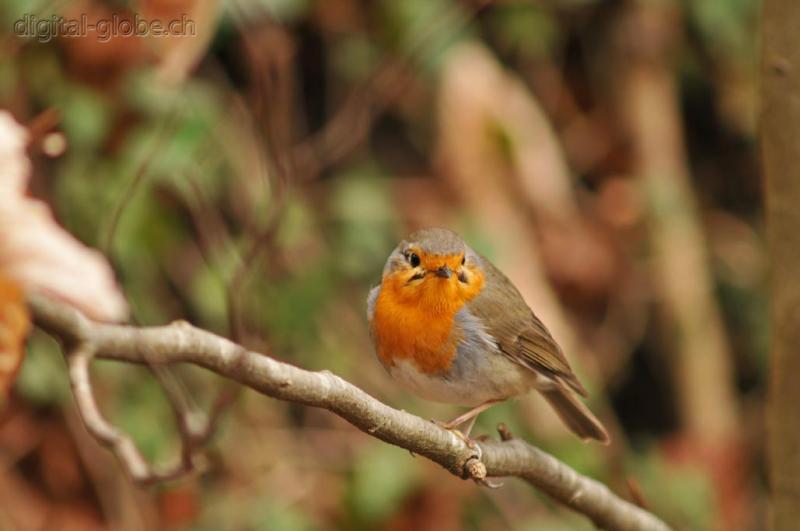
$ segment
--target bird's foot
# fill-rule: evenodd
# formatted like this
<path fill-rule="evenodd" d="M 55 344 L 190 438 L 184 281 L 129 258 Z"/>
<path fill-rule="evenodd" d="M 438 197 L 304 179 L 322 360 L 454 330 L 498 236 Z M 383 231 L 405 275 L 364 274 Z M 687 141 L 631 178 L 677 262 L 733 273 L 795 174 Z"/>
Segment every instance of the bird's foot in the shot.
<path fill-rule="evenodd" d="M 441 428 L 450 432 L 463 442 L 476 453 L 476 459 L 480 460 L 482 456 L 482 451 L 480 446 L 476 440 L 471 438 L 463 433 L 458 428 L 460 424 L 455 424 L 452 422 L 445 422 L 434 420 L 431 421 Z"/>
<path fill-rule="evenodd" d="M 458 418 L 448 421 L 431 420 L 432 422 L 441 428 L 450 431 L 459 431 L 458 428 L 463 422 L 459 422 Z"/>

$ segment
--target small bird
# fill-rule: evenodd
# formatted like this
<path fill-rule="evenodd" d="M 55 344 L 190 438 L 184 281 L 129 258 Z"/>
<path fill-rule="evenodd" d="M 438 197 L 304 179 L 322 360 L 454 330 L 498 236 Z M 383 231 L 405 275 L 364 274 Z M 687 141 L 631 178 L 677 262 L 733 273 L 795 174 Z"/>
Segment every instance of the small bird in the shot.
<path fill-rule="evenodd" d="M 575 395 L 587 396 L 587 392 L 574 374 L 561 349 L 544 325 L 534 314 L 510 280 L 487 259 L 466 245 L 458 234 L 443 228 L 427 228 L 413 233 L 392 251 L 384 268 L 380 285 L 369 291 L 367 310 L 371 336 L 379 360 L 393 378 L 422 398 L 471 407 L 469 411 L 441 425 L 467 438 L 477 416 L 493 405 L 535 389 L 543 395 L 569 429 L 584 440 L 594 439 L 608 444 L 609 436 L 603 425 Z"/>

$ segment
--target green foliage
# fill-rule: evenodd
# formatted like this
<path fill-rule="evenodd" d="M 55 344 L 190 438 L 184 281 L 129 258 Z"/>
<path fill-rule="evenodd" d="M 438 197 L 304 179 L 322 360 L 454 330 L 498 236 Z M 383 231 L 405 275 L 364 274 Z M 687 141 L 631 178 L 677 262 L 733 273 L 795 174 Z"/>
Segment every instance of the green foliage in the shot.
<path fill-rule="evenodd" d="M 339 176 L 330 201 L 331 220 L 335 228 L 335 262 L 340 272 L 349 277 L 378 279 L 375 275 L 382 269 L 385 258 L 396 243 L 399 228 L 387 188 L 388 181 L 384 175 L 369 167 L 362 167 L 353 169 Z"/>
<path fill-rule="evenodd" d="M 735 347 L 750 357 L 746 361 L 756 367 L 762 378 L 766 378 L 768 373 L 770 307 L 762 289 L 757 291 L 728 283 L 721 283 L 718 288 L 718 296 L 723 303 L 728 321 L 728 327 L 733 338 Z"/>
<path fill-rule="evenodd" d="M 544 59 L 552 53 L 559 39 L 559 29 L 551 11 L 532 3 L 512 3 L 505 5 L 499 5 L 488 14 L 490 28 L 498 40 L 502 51 L 517 54 L 526 59 Z"/>
<path fill-rule="evenodd" d="M 189 528 L 195 531 L 210 531 L 244 529 L 256 531 L 308 531 L 318 529 L 313 520 L 302 506 L 284 504 L 269 498 L 255 498 L 249 495 L 229 497 L 222 504 L 216 497 L 225 493 L 215 493 L 214 497 L 209 497 L 208 502 L 214 510 L 205 512 L 203 516 Z"/>
<path fill-rule="evenodd" d="M 265 327 L 271 334 L 277 344 L 292 351 L 297 350 L 299 346 L 307 344 L 309 337 L 315 337 L 317 330 L 316 321 L 333 287 L 330 282 L 330 271 L 319 267 L 310 267 L 302 271 L 295 272 L 290 278 L 285 278 L 279 283 L 263 285 L 258 304 L 260 308 L 259 314 Z"/>
<path fill-rule="evenodd" d="M 255 10 L 260 7 L 264 9 L 274 20 L 283 23 L 289 23 L 294 22 L 302 18 L 313 4 L 312 0 L 254 0 L 251 5 L 245 4 L 243 8 Z M 238 5 L 237 8 L 242 9 Z"/>
<path fill-rule="evenodd" d="M 417 476 L 415 467 L 408 466 L 403 459 L 397 458 L 406 453 L 403 450 L 380 443 L 371 443 L 367 451 L 362 452 L 352 469 L 352 477 L 347 494 L 348 501 L 354 521 L 354 527 L 361 529 L 372 529 L 393 512 L 397 510 L 402 501 L 412 488 Z"/>
<path fill-rule="evenodd" d="M 5 0 L 0 6 L 0 20 L 5 28 L 11 27 L 14 21 L 23 17 L 27 14 L 34 14 L 44 16 L 49 16 L 53 10 L 53 0 Z"/>
<path fill-rule="evenodd" d="M 59 347 L 52 338 L 37 330 L 29 337 L 26 349 L 26 353 L 15 384 L 16 391 L 22 396 L 38 405 L 51 405 L 63 403 L 71 399 L 70 385 L 65 370 L 66 365 L 63 361 Z"/>
<path fill-rule="evenodd" d="M 442 64 L 446 51 L 454 44 L 472 35 L 472 29 L 465 24 L 466 14 L 458 4 L 449 0 L 382 0 L 381 4 L 385 35 L 392 47 L 397 49 L 427 72 L 436 72 Z"/>
<path fill-rule="evenodd" d="M 331 50 L 331 63 L 335 73 L 343 79 L 354 82 L 366 79 L 381 62 L 381 54 L 376 44 L 365 35 L 357 34 L 348 34 L 341 37 L 340 44 Z"/>
<path fill-rule="evenodd" d="M 698 28 L 712 50 L 728 59 L 733 61 L 752 60 L 755 50 L 754 41 L 750 38 L 757 26 L 760 4 L 760 0 L 708 0 L 699 2 L 689 1 L 685 2 L 685 6 L 692 21 Z"/>
<path fill-rule="evenodd" d="M 647 452 L 630 455 L 629 474 L 639 481 L 644 495 L 652 510 L 678 529 L 710 529 L 714 518 L 713 510 L 714 504 L 714 490 L 708 478 L 701 469 L 686 465 L 678 466 L 674 463 L 667 463 L 654 447 Z"/>
<path fill-rule="evenodd" d="M 174 426 L 174 417 L 165 396 L 160 386 L 150 371 L 144 368 L 132 368 L 123 364 L 99 361 L 93 365 L 93 379 L 100 406 L 107 418 L 131 435 L 136 442 L 142 453 L 149 461 L 159 463 L 171 463 L 179 448 L 177 432 Z"/>
<path fill-rule="evenodd" d="M 62 84 L 62 80 L 50 79 L 44 79 L 40 90 L 48 96 L 48 104 L 63 109 L 62 120 L 65 135 L 70 139 L 70 157 L 84 159 L 101 150 L 102 144 L 107 137 L 115 111 L 112 101 L 90 89 L 76 84 Z M 50 84 L 55 81 L 56 88 L 64 86 L 62 90 L 53 90 Z M 41 66 L 37 68 L 37 78 L 43 70 Z"/>

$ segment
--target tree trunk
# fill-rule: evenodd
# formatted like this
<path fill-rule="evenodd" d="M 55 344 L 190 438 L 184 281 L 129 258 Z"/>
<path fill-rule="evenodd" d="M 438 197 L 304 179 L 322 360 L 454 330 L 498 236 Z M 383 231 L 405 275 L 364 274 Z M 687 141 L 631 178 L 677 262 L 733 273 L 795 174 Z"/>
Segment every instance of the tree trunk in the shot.
<path fill-rule="evenodd" d="M 797 409 L 800 402 L 800 266 L 800 6 L 796 0 L 765 0 L 762 23 L 763 40 L 761 78 L 761 147 L 766 189 L 767 232 L 771 259 L 771 300 L 772 322 L 770 387 L 767 416 L 768 424 L 768 455 L 770 495 L 769 530 L 796 530 L 800 519 L 800 414 Z"/>

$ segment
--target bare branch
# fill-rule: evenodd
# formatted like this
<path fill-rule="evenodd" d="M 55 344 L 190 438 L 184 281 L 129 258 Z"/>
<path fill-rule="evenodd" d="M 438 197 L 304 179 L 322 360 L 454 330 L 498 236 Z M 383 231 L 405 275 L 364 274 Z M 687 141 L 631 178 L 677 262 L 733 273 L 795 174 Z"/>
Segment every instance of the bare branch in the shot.
<path fill-rule="evenodd" d="M 181 439 L 181 458 L 180 465 L 175 467 L 174 473 L 178 475 L 187 474 L 196 470 L 195 455 L 198 450 L 204 446 L 213 433 L 215 424 L 197 407 L 191 403 L 168 368 L 162 365 L 158 365 L 149 367 L 164 391 L 166 396 L 172 407 L 176 426 Z"/>
<path fill-rule="evenodd" d="M 162 472 L 154 471 L 141 454 L 132 438 L 108 422 L 101 413 L 93 393 L 90 377 L 89 366 L 97 351 L 92 344 L 84 342 L 78 345 L 67 357 L 69 368 L 69 377 L 78 410 L 88 431 L 103 445 L 109 448 L 119 459 L 129 474 L 135 481 L 146 484 L 177 478 L 193 469 L 191 457 L 186 457 L 188 451 L 184 452 L 180 463 L 172 469 Z M 183 448 L 190 448 L 186 444 Z"/>
<path fill-rule="evenodd" d="M 95 346 L 89 341 L 82 341 L 67 354 L 70 381 L 78 410 L 87 429 L 96 440 L 108 448 L 117 456 L 132 479 L 139 483 L 147 484 L 179 478 L 196 470 L 196 453 L 206 443 L 213 433 L 218 407 L 214 410 L 209 418 L 188 403 L 172 381 L 168 381 L 163 364 L 152 367 L 153 372 L 163 389 L 172 407 L 176 424 L 181 440 L 181 453 L 179 462 L 164 470 L 159 471 L 150 465 L 142 455 L 131 437 L 105 419 L 100 410 L 94 395 L 90 377 L 90 365 L 96 354 Z"/>
<path fill-rule="evenodd" d="M 93 355 L 106 359 L 145 364 L 193 363 L 275 398 L 326 409 L 338 415 L 369 435 L 428 458 L 460 477 L 484 483 L 487 477 L 517 476 L 526 480 L 555 499 L 590 518 L 599 527 L 610 530 L 669 530 L 668 526 L 655 516 L 616 496 L 603 484 L 579 474 L 552 456 L 518 439 L 503 441 L 480 441 L 480 451 L 472 450 L 460 438 L 429 421 L 385 405 L 351 384 L 327 371 L 311 372 L 272 359 L 181 321 L 166 326 L 142 328 L 92 322 L 71 306 L 37 295 L 30 295 L 29 303 L 37 325 L 69 344 L 79 343 L 85 346 L 71 356 L 76 395 L 89 430 L 121 456 L 134 454 L 117 432 L 108 426 L 99 414 L 88 386 L 88 364 Z M 141 469 L 133 467 L 130 472 L 136 471 L 142 476 Z"/>

